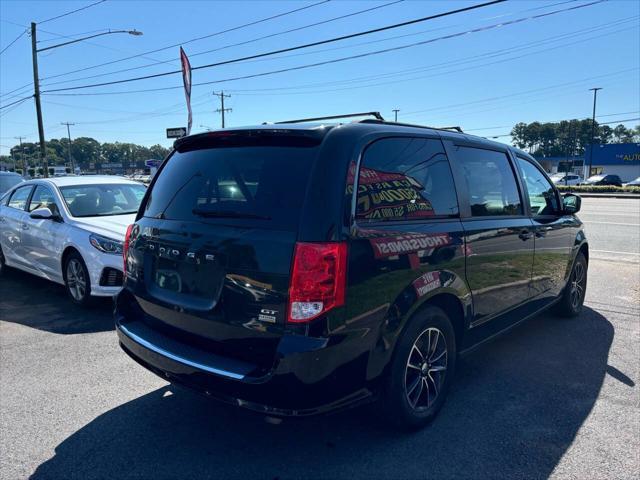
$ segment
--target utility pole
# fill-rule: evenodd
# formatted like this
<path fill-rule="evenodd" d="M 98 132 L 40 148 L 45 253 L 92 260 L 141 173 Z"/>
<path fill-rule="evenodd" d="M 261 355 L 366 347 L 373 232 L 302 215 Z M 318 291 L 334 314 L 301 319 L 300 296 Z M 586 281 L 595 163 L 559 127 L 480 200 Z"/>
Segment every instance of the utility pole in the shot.
<path fill-rule="evenodd" d="M 22 176 L 24 177 L 26 173 L 26 170 L 24 158 L 24 152 L 22 144 L 22 140 L 26 138 L 27 137 L 23 137 L 19 136 L 18 137 L 14 137 L 14 138 L 19 140 L 20 148 L 20 153 L 21 153 L 20 157 L 22 166 Z"/>
<path fill-rule="evenodd" d="M 135 30 L 111 30 L 76 39 L 39 49 L 37 48 L 36 29 L 36 22 L 31 22 L 32 58 L 33 66 L 34 88 L 34 96 L 36 108 L 39 136 L 41 163 L 42 161 L 44 177 L 48 177 L 48 166 L 46 156 L 46 149 L 41 106 L 38 67 L 37 53 L 84 41 L 93 38 L 105 35 L 117 34 L 124 33 L 136 36 L 141 36 L 142 32 Z"/>
<path fill-rule="evenodd" d="M 75 125 L 74 123 L 65 122 L 61 122 L 61 125 L 65 125 L 67 126 L 68 136 L 68 159 L 71 169 L 71 175 L 75 174 L 75 169 L 73 160 L 71 154 L 71 143 L 70 130 L 70 126 Z"/>
<path fill-rule="evenodd" d="M 395 120 L 394 120 L 397 124 L 397 119 L 398 113 L 400 110 L 398 109 L 394 109 L 391 111 L 393 111 L 395 116 Z"/>
<path fill-rule="evenodd" d="M 230 108 L 226 108 L 225 110 L 224 103 L 224 98 L 226 97 L 230 99 L 231 95 L 225 95 L 223 91 L 217 94 L 214 90 L 213 95 L 219 97 L 221 102 L 221 108 L 215 110 L 220 113 L 221 113 L 222 124 L 222 128 L 225 128 L 225 112 L 230 112 L 233 110 Z"/>
<path fill-rule="evenodd" d="M 48 166 L 46 156 L 45 134 L 44 132 L 40 96 L 39 80 L 36 39 L 36 23 L 31 21 L 32 60 L 33 64 L 34 90 L 34 95 L 37 117 L 40 147 L 40 151 L 41 161 L 45 178 L 48 177 Z"/>
<path fill-rule="evenodd" d="M 600 87 L 590 88 L 589 90 L 594 92 L 593 97 L 593 112 L 592 119 L 591 140 L 590 153 L 589 158 L 589 169 L 588 173 L 587 178 L 591 176 L 594 144 L 595 130 L 596 106 L 597 95 L 597 91 L 603 89 Z"/>

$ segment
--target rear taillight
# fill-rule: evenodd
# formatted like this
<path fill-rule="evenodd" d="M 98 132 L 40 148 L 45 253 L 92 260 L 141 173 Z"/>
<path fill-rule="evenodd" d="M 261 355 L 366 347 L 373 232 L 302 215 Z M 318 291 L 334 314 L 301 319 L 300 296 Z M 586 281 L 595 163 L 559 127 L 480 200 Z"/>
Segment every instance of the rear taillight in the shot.
<path fill-rule="evenodd" d="M 295 323 L 302 323 L 307 322 L 336 307 L 344 305 L 345 299 L 347 255 L 347 244 L 343 242 L 339 243 L 306 243 L 298 242 L 295 246 L 293 264 L 289 290 L 289 297 L 288 322 Z"/>
<path fill-rule="evenodd" d="M 134 226 L 133 224 L 132 224 L 127 227 L 123 247 L 123 264 L 124 262 L 123 270 L 126 275 L 127 268 L 128 248 L 129 248 L 131 233 Z"/>

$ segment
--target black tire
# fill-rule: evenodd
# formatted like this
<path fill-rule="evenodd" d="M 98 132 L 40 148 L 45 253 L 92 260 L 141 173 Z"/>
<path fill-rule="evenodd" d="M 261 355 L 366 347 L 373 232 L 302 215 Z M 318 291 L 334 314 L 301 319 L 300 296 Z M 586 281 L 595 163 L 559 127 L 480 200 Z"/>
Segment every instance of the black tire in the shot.
<path fill-rule="evenodd" d="M 66 258 L 64 264 L 63 271 L 65 286 L 68 295 L 72 302 L 83 307 L 89 306 L 91 302 L 91 295 L 90 297 L 91 286 L 89 274 L 85 264 L 80 254 L 76 252 L 71 252 Z"/>
<path fill-rule="evenodd" d="M 6 272 L 7 268 L 1 246 L 0 247 L 0 277 L 2 277 Z"/>
<path fill-rule="evenodd" d="M 581 313 L 587 288 L 587 279 L 588 265 L 584 254 L 580 251 L 575 260 L 569 278 L 563 292 L 560 300 L 556 306 L 555 311 L 560 315 L 566 317 L 575 317 Z"/>
<path fill-rule="evenodd" d="M 440 307 L 428 306 L 419 311 L 410 321 L 397 344 L 378 404 L 378 409 L 386 420 L 395 427 L 404 430 L 417 430 L 429 424 L 441 409 L 454 377 L 457 352 L 454 329 L 446 313 Z"/>

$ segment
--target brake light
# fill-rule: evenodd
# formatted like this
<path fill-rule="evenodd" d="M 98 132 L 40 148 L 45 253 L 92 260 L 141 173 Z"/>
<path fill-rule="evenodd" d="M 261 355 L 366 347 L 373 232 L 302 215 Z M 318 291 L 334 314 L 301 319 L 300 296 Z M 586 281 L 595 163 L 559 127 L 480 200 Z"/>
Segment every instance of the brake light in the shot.
<path fill-rule="evenodd" d="M 336 307 L 344 305 L 345 301 L 347 254 L 347 244 L 343 242 L 321 243 L 307 243 L 299 242 L 295 244 L 293 264 L 289 290 L 289 301 L 288 322 L 295 323 L 301 323 L 308 322 Z"/>
<path fill-rule="evenodd" d="M 126 276 L 127 266 L 128 250 L 130 242 L 131 233 L 134 226 L 133 224 L 132 224 L 127 227 L 123 247 L 123 264 L 124 262 L 123 271 Z"/>

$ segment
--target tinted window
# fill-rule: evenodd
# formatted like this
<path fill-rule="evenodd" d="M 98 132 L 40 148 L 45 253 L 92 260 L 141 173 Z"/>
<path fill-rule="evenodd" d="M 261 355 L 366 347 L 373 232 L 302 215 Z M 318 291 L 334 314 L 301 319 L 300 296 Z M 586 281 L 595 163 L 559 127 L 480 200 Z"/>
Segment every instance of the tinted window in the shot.
<path fill-rule="evenodd" d="M 31 198 L 29 205 L 29 213 L 38 208 L 49 208 L 54 215 L 60 213 L 56 204 L 54 195 L 50 188 L 40 185 L 38 185 L 35 190 Z"/>
<path fill-rule="evenodd" d="M 27 200 L 32 189 L 31 185 L 21 187 L 15 190 L 9 199 L 8 206 L 17 209 L 24 210 L 26 205 Z"/>
<path fill-rule="evenodd" d="M 457 197 L 449 164 L 441 142 L 435 139 L 413 138 L 390 138 L 377 141 L 368 147 L 364 154 L 359 173 L 356 216 L 360 219 L 381 220 L 396 220 L 421 219 L 439 216 L 454 216 L 458 214 Z"/>
<path fill-rule="evenodd" d="M 558 200 L 554 189 L 551 184 L 537 167 L 527 160 L 518 157 L 517 161 L 523 178 L 526 183 L 531 211 L 532 215 L 552 215 L 559 211 Z"/>
<path fill-rule="evenodd" d="M 246 218 L 264 221 L 265 225 L 296 229 L 305 195 L 307 181 L 316 151 L 315 147 L 248 146 L 240 147 L 209 148 L 175 153 L 169 158 L 156 180 L 145 207 L 145 216 L 177 220 L 213 221 L 217 218 Z"/>
<path fill-rule="evenodd" d="M 60 187 L 60 191 L 69 209 L 72 216 L 77 217 L 104 216 L 119 215 L 136 213 L 146 189 L 143 185 L 137 184 L 91 184 L 83 185 Z"/>
<path fill-rule="evenodd" d="M 472 216 L 518 215 L 522 215 L 522 207 L 515 178 L 506 153 L 489 150 L 466 147 L 457 147 L 457 156 L 463 169 L 470 197 Z"/>

